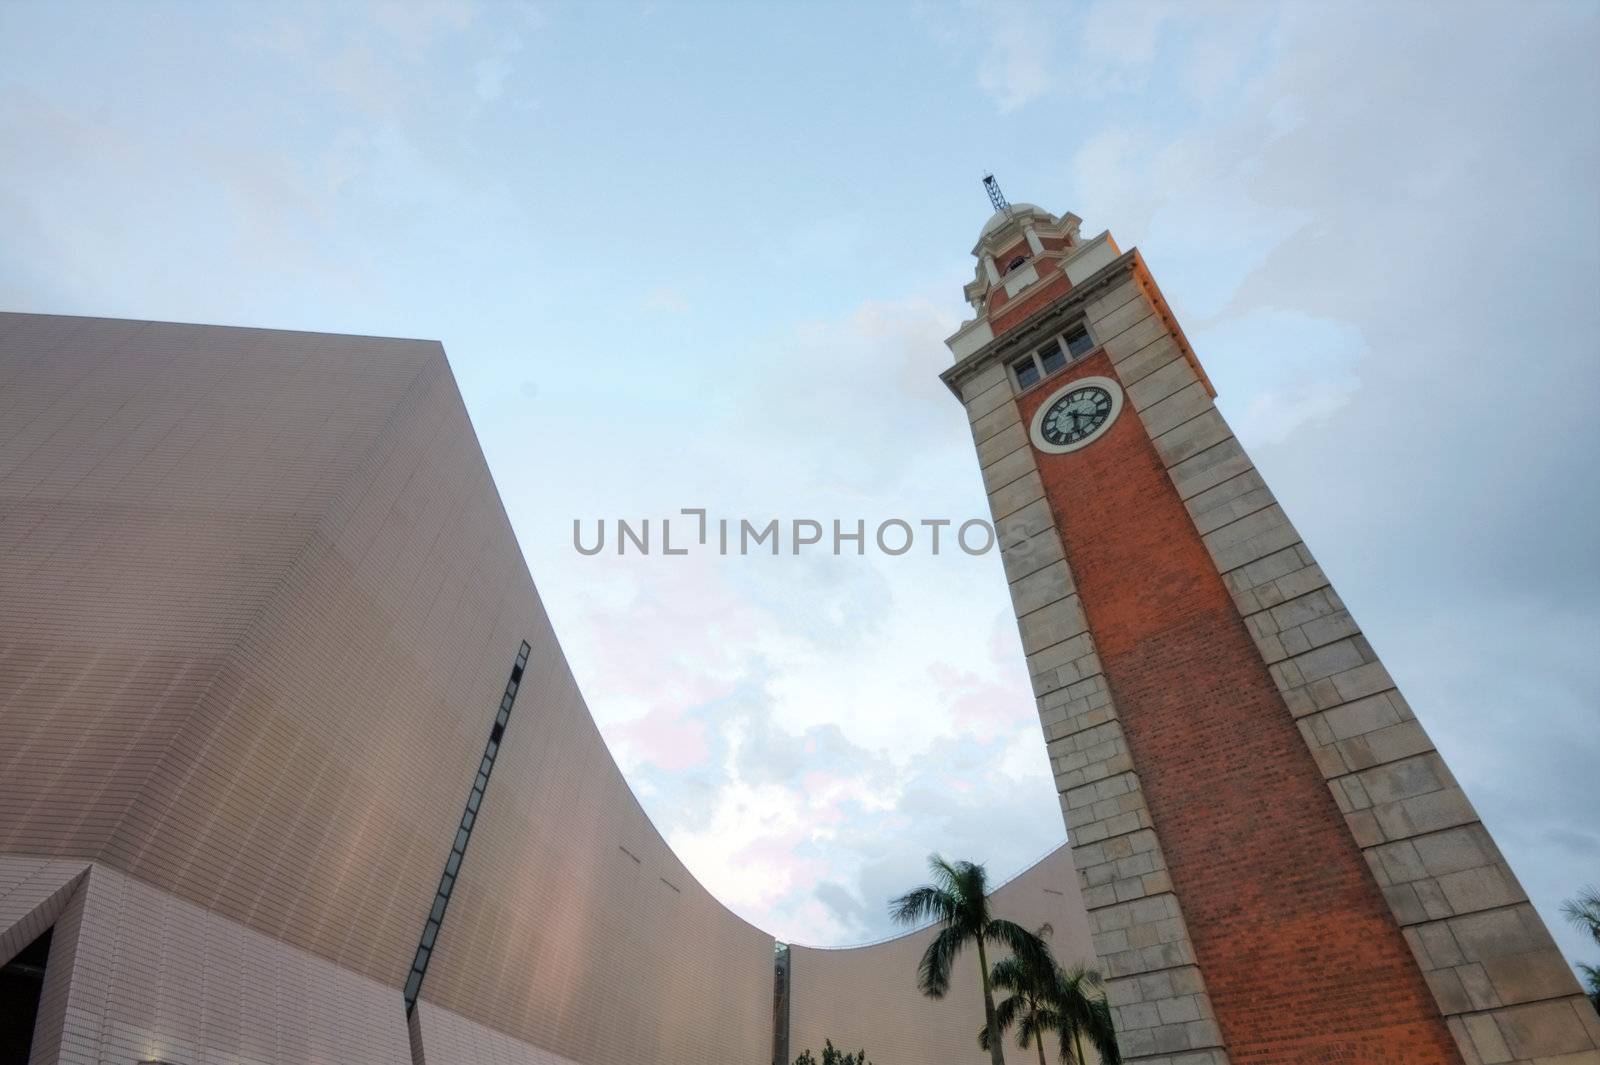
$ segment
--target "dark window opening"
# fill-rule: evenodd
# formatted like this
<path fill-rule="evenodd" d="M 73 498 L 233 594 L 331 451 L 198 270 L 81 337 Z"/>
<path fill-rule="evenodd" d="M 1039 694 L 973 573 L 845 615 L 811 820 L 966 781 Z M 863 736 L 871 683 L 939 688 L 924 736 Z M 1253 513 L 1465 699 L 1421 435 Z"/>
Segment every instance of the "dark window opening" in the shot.
<path fill-rule="evenodd" d="M 1040 379 L 1039 368 L 1031 356 L 1012 365 L 1019 388 L 1026 389 L 1030 387 Z"/>
<path fill-rule="evenodd" d="M 790 947 L 786 944 L 778 942 L 774 944 L 774 1048 L 773 1059 L 774 1065 L 789 1065 L 790 1033 Z"/>
<path fill-rule="evenodd" d="M 478 814 L 530 652 L 530 645 L 523 641 L 520 647 L 486 745 L 485 751 L 468 797 L 459 828 L 446 861 L 433 904 L 428 914 L 410 972 L 404 984 L 404 996 L 407 1015 L 413 1011 L 434 945 Z"/>
<path fill-rule="evenodd" d="M 1006 266 L 1006 273 L 1010 273 L 1025 264 L 1027 260 L 1025 256 L 1018 255 Z"/>
<path fill-rule="evenodd" d="M 1067 360 L 1058 342 L 1052 340 L 1037 351 L 1045 374 L 1051 374 L 1065 366 Z"/>
<path fill-rule="evenodd" d="M 50 928 L 33 941 L 0 969 L 0 1062 L 28 1062 L 53 932 Z"/>
<path fill-rule="evenodd" d="M 1080 357 L 1092 350 L 1094 346 L 1092 339 L 1084 326 L 1080 325 L 1074 327 L 1065 334 L 1065 338 L 1069 351 L 1074 358 Z"/>

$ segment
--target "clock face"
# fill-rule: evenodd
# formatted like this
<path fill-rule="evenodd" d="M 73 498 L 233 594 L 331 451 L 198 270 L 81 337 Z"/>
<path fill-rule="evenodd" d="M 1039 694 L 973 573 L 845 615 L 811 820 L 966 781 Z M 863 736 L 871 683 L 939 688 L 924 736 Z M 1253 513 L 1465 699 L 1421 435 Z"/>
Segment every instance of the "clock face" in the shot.
<path fill-rule="evenodd" d="M 1083 377 L 1065 384 L 1049 397 L 1037 411 L 1032 421 L 1031 436 L 1035 447 L 1047 453 L 1064 453 L 1086 446 L 1103 433 L 1119 414 L 1123 400 L 1121 387 L 1109 377 Z"/>
<path fill-rule="evenodd" d="M 1040 425 L 1040 434 L 1047 442 L 1059 446 L 1071 445 L 1085 441 L 1107 423 L 1112 411 L 1112 395 L 1105 389 L 1094 384 L 1073 389 L 1053 402 L 1049 407 Z"/>

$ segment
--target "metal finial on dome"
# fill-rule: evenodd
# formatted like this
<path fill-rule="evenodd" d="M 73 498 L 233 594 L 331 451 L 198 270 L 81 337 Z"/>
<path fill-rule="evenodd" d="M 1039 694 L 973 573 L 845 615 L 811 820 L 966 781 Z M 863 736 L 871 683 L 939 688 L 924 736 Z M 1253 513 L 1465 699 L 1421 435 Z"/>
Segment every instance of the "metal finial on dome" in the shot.
<path fill-rule="evenodd" d="M 983 179 L 984 186 L 994 210 L 998 212 L 1011 213 L 1011 206 L 1005 197 L 992 173 L 986 173 Z"/>

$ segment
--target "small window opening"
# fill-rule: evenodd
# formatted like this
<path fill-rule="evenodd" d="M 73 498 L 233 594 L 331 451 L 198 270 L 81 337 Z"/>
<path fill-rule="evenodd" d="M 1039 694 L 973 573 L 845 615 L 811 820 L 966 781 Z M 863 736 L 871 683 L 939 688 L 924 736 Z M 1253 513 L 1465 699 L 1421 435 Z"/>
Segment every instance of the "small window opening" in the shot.
<path fill-rule="evenodd" d="M 1060 344 L 1053 339 L 1037 351 L 1045 375 L 1052 374 L 1066 365 L 1066 357 L 1063 353 Z"/>
<path fill-rule="evenodd" d="M 484 794 L 530 652 L 529 646 L 525 640 L 521 645 L 500 705 L 451 850 L 446 860 L 432 908 L 427 919 L 411 971 L 405 983 L 404 996 L 408 1016 L 413 1010 L 454 884 L 461 868 L 465 849 L 484 799 Z"/>
<path fill-rule="evenodd" d="M 1012 364 L 1019 388 L 1026 389 L 1030 387 L 1040 379 L 1040 373 L 1037 365 L 1031 356 Z"/>
<path fill-rule="evenodd" d="M 1026 257 L 1022 255 L 1018 255 L 1012 260 L 1008 264 L 1005 272 L 1009 273 L 1024 265 L 1027 261 Z"/>
<path fill-rule="evenodd" d="M 1085 327 L 1080 324 L 1071 329 L 1064 335 L 1069 351 L 1074 358 L 1080 357 L 1093 349 L 1094 345 L 1093 341 Z"/>

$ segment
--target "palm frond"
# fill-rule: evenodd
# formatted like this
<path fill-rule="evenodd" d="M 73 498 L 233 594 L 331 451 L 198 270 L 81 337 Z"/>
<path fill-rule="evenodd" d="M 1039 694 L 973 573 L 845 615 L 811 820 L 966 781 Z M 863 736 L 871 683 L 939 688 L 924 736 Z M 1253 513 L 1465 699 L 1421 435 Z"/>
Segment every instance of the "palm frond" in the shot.
<path fill-rule="evenodd" d="M 1077 965 L 1060 970 L 1061 986 L 1070 989 L 1072 993 L 1086 997 L 1098 993 L 1103 984 L 1103 978 L 1097 970 L 1081 965 Z"/>
<path fill-rule="evenodd" d="M 1084 1062 L 1079 1062 L 1076 1052 L 1076 1042 L 1079 1029 L 1075 1021 L 1068 1017 L 1058 1014 L 1056 1028 L 1059 1035 L 1059 1060 L 1064 1063 L 1073 1063 L 1073 1065 L 1088 1065 Z"/>
<path fill-rule="evenodd" d="M 918 979 L 919 989 L 926 995 L 933 998 L 942 998 L 947 991 L 954 962 L 969 937 L 960 929 L 955 927 L 946 927 L 929 943 L 919 964 Z"/>
<path fill-rule="evenodd" d="M 999 1031 L 1004 1032 L 1018 1022 L 1019 1018 L 1025 1014 L 1027 1003 L 1022 995 L 1011 995 L 995 1006 L 995 1025 Z"/>
<path fill-rule="evenodd" d="M 1016 957 L 1006 957 L 997 962 L 991 967 L 990 982 L 992 987 L 998 990 L 1019 991 L 1028 987 L 1031 982 L 1032 973 Z"/>
<path fill-rule="evenodd" d="M 930 919 L 950 923 L 957 910 L 957 901 L 947 892 L 936 887 L 924 886 L 892 900 L 889 905 L 891 919 L 900 924 L 918 924 Z"/>
<path fill-rule="evenodd" d="M 955 864 L 964 904 L 963 909 L 967 915 L 974 929 L 981 929 L 988 921 L 987 875 L 983 865 L 967 861 L 962 861 Z"/>
<path fill-rule="evenodd" d="M 1583 973 L 1586 994 L 1596 1011 L 1600 1013 L 1600 967 L 1579 964 L 1577 968 Z"/>
<path fill-rule="evenodd" d="M 1116 1043 L 1112 1012 L 1102 990 L 1103 979 L 1099 971 L 1079 965 L 1057 971 L 1049 999 L 1058 1016 L 1057 1027 L 1061 1034 L 1061 1056 L 1063 1061 L 1075 1061 L 1077 1039 L 1080 1034 L 1094 1046 L 1104 1065 L 1118 1065 L 1121 1059 Z"/>
<path fill-rule="evenodd" d="M 1589 934 L 1600 945 L 1600 888 L 1593 886 L 1586 886 L 1572 899 L 1564 901 L 1561 908 L 1563 914 L 1570 923 Z"/>
<path fill-rule="evenodd" d="M 1093 1000 L 1091 1009 L 1092 1021 L 1085 1028 L 1085 1032 L 1090 1038 L 1100 1058 L 1102 1065 L 1121 1065 L 1120 1050 L 1116 1041 L 1114 1021 L 1109 1003 L 1104 997 Z"/>
<path fill-rule="evenodd" d="M 1047 1005 L 1034 988 L 1023 988 L 997 1004 L 994 1017 L 995 1029 L 1002 1034 L 1013 1027 L 1017 1028 L 1019 1045 L 1026 1049 L 1034 1039 L 1044 1040 L 1045 1034 L 1058 1026 L 1059 1014 Z M 989 1050 L 988 1029 L 986 1025 L 979 1033 L 980 1049 Z M 1008 969 L 1020 977 L 1029 976 L 1018 966 L 1012 966 Z M 997 971 L 1015 959 L 1007 959 L 995 967 Z"/>
<path fill-rule="evenodd" d="M 1018 1032 L 1017 1040 L 1020 1047 L 1027 1048 L 1031 1046 L 1034 1039 L 1043 1039 L 1045 1027 L 1040 1016 L 1037 1012 L 1029 1011 L 1020 1021 L 1017 1026 Z"/>
<path fill-rule="evenodd" d="M 993 919 L 988 922 L 983 933 L 986 940 L 1005 946 L 1025 967 L 1042 972 L 1053 972 L 1055 963 L 1048 946 L 1040 936 L 1011 921 L 1004 919 Z"/>
<path fill-rule="evenodd" d="M 961 894 L 961 873 L 958 866 L 965 863 L 952 864 L 936 852 L 929 855 L 928 864 L 930 874 L 935 884 L 953 896 Z"/>

